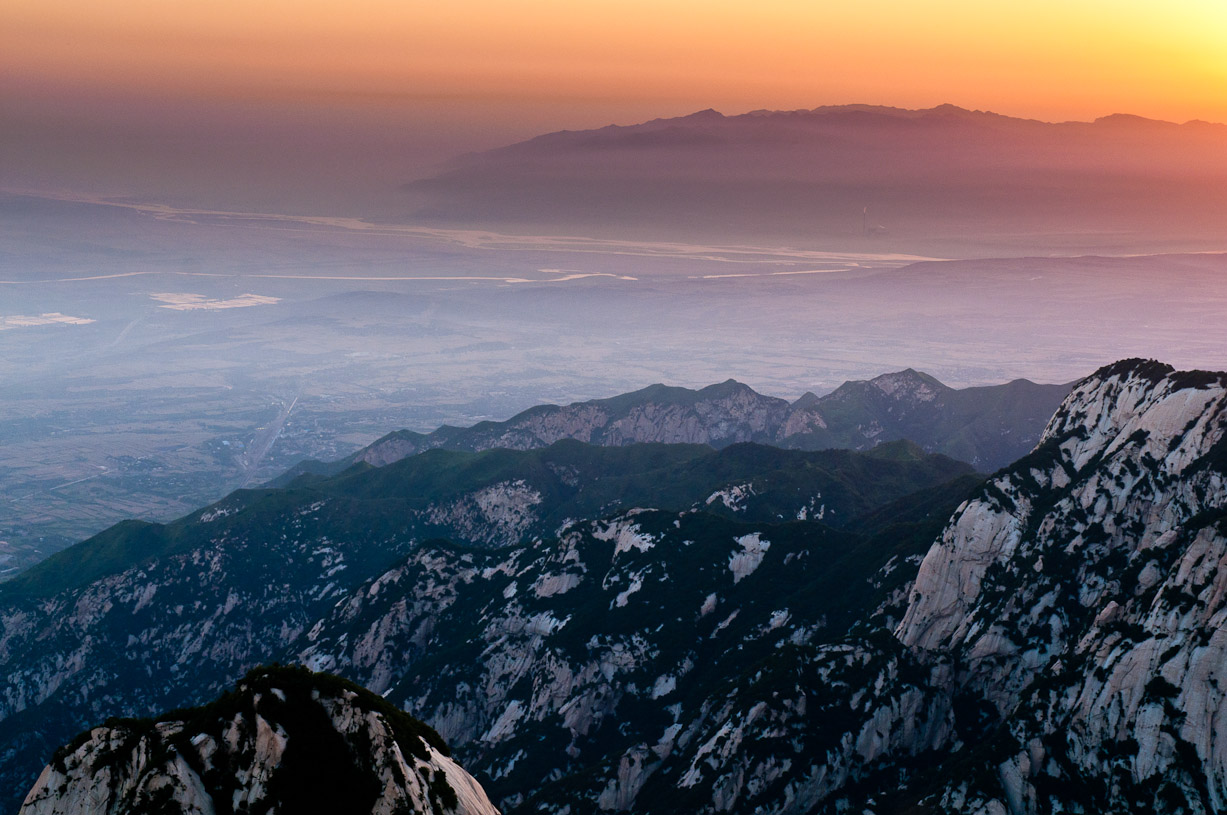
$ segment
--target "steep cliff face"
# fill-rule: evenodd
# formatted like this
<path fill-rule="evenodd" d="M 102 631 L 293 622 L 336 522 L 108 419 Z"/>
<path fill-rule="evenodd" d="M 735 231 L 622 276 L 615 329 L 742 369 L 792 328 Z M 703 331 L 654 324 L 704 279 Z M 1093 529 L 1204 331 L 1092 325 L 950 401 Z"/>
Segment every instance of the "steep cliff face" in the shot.
<path fill-rule="evenodd" d="M 355 592 L 309 632 L 298 660 L 322 670 L 342 670 L 436 726 L 505 808 L 527 812 L 649 812 L 806 811 L 887 756 L 913 756 L 935 749 L 950 739 L 950 704 L 929 690 L 932 673 L 892 640 L 849 633 L 890 592 L 871 582 L 884 553 L 839 533 L 808 525 L 754 525 L 715 521 L 699 514 L 637 509 L 606 520 L 574 523 L 554 542 L 495 553 L 466 552 L 431 545 Z"/>
<path fill-rule="evenodd" d="M 1110 366 L 1076 386 L 1033 453 L 985 485 L 979 495 L 960 507 L 921 565 L 897 636 L 918 653 L 954 660 L 957 688 L 989 702 L 1003 722 L 985 771 L 953 782 L 934 801 L 952 812 L 1222 811 L 1227 799 L 1227 721 L 1220 716 L 1220 675 L 1227 667 L 1227 437 L 1227 375 L 1175 372 L 1168 366 L 1134 360 Z"/>
<path fill-rule="evenodd" d="M 450 758 L 448 748 L 433 730 L 363 689 L 332 676 L 313 675 L 302 669 L 278 668 L 254 671 L 232 692 L 206 707 L 169 714 L 156 720 L 114 720 L 88 731 L 58 751 L 25 799 L 19 815 L 101 815 L 113 813 L 143 813 L 209 815 L 219 812 L 359 812 L 376 814 L 427 813 L 431 815 L 498 815 L 479 784 Z"/>

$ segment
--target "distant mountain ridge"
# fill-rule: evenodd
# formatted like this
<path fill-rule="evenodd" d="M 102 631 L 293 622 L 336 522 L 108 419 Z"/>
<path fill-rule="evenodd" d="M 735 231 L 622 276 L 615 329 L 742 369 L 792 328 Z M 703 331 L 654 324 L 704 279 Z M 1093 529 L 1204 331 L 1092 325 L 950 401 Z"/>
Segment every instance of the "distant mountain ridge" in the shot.
<path fill-rule="evenodd" d="M 727 116 L 713 110 L 637 124 L 552 133 L 490 151 L 457 158 L 431 177 L 409 182 L 405 188 L 417 208 L 413 218 L 445 223 L 556 230 L 735 243 L 770 239 L 796 245 L 902 251 L 952 257 L 1091 251 L 1104 247 L 1169 251 L 1173 245 L 1210 250 L 1227 207 L 1227 125 L 1195 121 L 1177 124 L 1118 113 L 1089 122 L 1052 123 L 945 105 L 920 111 L 869 105 L 842 105 L 792 111 L 763 111 Z"/>
<path fill-rule="evenodd" d="M 488 151 L 484 155 L 518 151 L 530 145 L 546 143 L 564 143 L 573 144 L 611 142 L 638 133 L 668 131 L 681 138 L 687 126 L 726 125 L 756 128 L 771 122 L 786 122 L 790 123 L 832 121 L 857 124 L 881 123 L 894 120 L 909 126 L 939 125 L 954 122 L 985 127 L 1046 129 L 1055 128 L 1080 132 L 1089 132 L 1136 128 L 1184 129 L 1227 136 L 1227 124 L 1195 120 L 1179 123 L 1122 113 L 1109 114 L 1090 121 L 1069 121 L 1053 122 L 965 108 L 948 103 L 925 109 L 914 109 L 868 104 L 827 105 L 809 109 L 781 110 L 760 109 L 741 114 L 727 115 L 711 108 L 678 117 L 660 118 L 634 125 L 613 125 L 582 131 L 560 131 L 535 137 L 516 144 Z"/>
<path fill-rule="evenodd" d="M 606 447 L 645 442 L 703 444 L 718 448 L 749 441 L 793 449 L 814 450 L 837 448 L 864 450 L 886 441 L 907 439 L 927 450 L 967 462 L 985 473 L 1003 466 L 1028 452 L 1072 385 L 1040 385 L 1021 378 L 1005 385 L 952 389 L 928 375 L 910 369 L 865 380 L 847 382 L 825 397 L 807 393 L 794 402 L 764 395 L 733 379 L 697 390 L 658 384 L 619 396 L 560 406 L 540 404 L 502 422 L 483 422 L 468 428 L 445 426 L 428 434 L 397 430 L 337 463 L 305 462 L 271 483 L 283 486 L 302 473 L 334 474 L 359 461 L 380 466 L 432 449 L 479 451 L 497 448 L 534 449 L 568 438 Z"/>
<path fill-rule="evenodd" d="M 782 126 L 780 133 L 790 133 L 797 138 L 806 126 L 836 125 L 857 128 L 892 126 L 915 133 L 951 125 L 1006 132 L 1063 133 L 1083 138 L 1127 132 L 1142 133 L 1158 131 L 1227 138 L 1227 124 L 1194 120 L 1178 123 L 1122 113 L 1106 115 L 1091 121 L 1050 122 L 943 104 L 926 110 L 862 104 L 820 106 L 812 109 L 780 110 L 763 109 L 728 116 L 711 108 L 679 117 L 660 118 L 633 125 L 612 125 L 581 131 L 564 130 L 537 136 L 521 142 L 453 160 L 452 167 L 467 167 L 470 161 L 506 155 L 534 155 L 537 147 L 576 149 L 586 147 L 618 148 L 659 146 L 671 139 L 696 147 L 756 139 L 772 134 L 772 127 Z"/>

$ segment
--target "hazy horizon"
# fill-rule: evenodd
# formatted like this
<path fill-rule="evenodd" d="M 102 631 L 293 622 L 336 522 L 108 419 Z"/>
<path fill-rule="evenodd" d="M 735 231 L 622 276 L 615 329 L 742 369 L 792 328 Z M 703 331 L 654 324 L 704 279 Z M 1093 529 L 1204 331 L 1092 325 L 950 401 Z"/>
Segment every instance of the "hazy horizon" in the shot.
<path fill-rule="evenodd" d="M 1051 123 L 1089 122 L 1118 114 L 1180 124 L 1205 120 L 1193 115 L 1166 119 L 1129 109 L 1088 111 L 1071 118 L 1034 116 L 1018 110 L 976 106 L 939 93 L 909 106 L 889 98 L 822 98 L 794 107 L 772 108 L 751 103 L 721 108 L 696 101 L 644 104 L 626 100 L 609 104 L 594 100 L 504 100 L 480 98 L 468 107 L 456 99 L 390 94 L 322 94 L 301 99 L 242 99 L 224 95 L 164 96 L 112 91 L 43 94 L 37 83 L 10 82 L 3 97 L 7 112 L 0 124 L 0 188 L 6 192 L 75 193 L 162 204 L 306 215 L 381 215 L 402 203 L 401 185 L 435 174 L 466 155 L 506 147 L 555 132 L 594 130 L 685 117 L 711 108 L 729 117 L 766 110 L 799 112 L 821 107 L 881 106 L 920 111 L 946 105 Z"/>
<path fill-rule="evenodd" d="M 697 7 L 685 0 L 558 6 L 546 0 L 433 7 L 364 0 L 349 5 L 221 2 L 199 7 L 16 0 L 0 8 L 0 187 L 140 197 L 162 203 L 260 211 L 362 215 L 396 206 L 396 187 L 465 152 L 492 149 L 548 132 L 633 124 L 713 108 L 727 114 L 854 103 L 921 109 L 946 104 L 1047 121 L 1088 121 L 1117 112 L 1168 121 L 1227 121 L 1227 11 L 1208 0 L 1181 0 L 1158 7 L 1142 2 L 1029 3 L 1026 13 L 954 0 L 920 5 L 888 0 L 865 9 L 803 6 L 785 0 Z"/>

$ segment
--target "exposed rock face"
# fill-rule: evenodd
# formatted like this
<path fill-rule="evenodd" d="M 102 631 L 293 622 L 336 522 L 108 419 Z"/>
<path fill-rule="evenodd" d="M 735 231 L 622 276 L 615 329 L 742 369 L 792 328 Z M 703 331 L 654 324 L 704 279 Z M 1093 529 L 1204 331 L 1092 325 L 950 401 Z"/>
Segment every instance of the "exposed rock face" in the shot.
<path fill-rule="evenodd" d="M 653 748 L 676 719 L 668 707 L 731 692 L 752 648 L 766 661 L 776 650 L 835 640 L 871 598 L 859 589 L 891 554 L 859 532 L 839 531 L 917 489 L 934 490 L 959 475 L 972 481 L 967 466 L 899 444 L 871 453 L 790 451 L 748 444 L 715 451 L 691 446 L 595 448 L 573 442 L 538 451 L 468 454 L 440 451 L 286 490 L 244 491 L 171 525 L 123 527 L 34 571 L 0 591 L 0 793 L 20 795 L 57 745 L 91 722 L 199 703 L 223 690 L 256 664 L 305 660 L 348 676 L 402 704 L 424 700 L 418 708 L 459 750 L 467 768 L 480 755 L 482 781 L 501 801 L 555 785 L 553 762 L 577 739 L 571 770 L 610 760 L 612 775 L 592 775 L 591 801 L 600 796 L 628 750 L 643 742 Z M 640 800 L 636 768 L 656 765 L 627 758 L 626 784 L 605 800 Z M 617 728 L 642 705 L 653 712 L 623 734 Z M 826 521 L 793 521 L 801 509 L 825 507 Z M 957 493 L 939 498 L 947 513 L 971 486 L 965 480 Z M 709 651 L 730 666 L 708 677 Z M 637 510 L 648 499 L 674 504 L 669 510 Z M 710 690 L 693 687 L 700 678 L 730 685 Z M 460 543 L 425 543 L 441 534 Z M 804 591 L 816 579 L 828 587 Z"/>
<path fill-rule="evenodd" d="M 1156 363 L 1130 361 L 1109 367 L 1077 385 L 1049 426 L 1037 450 L 986 485 L 981 494 L 961 507 L 921 565 L 897 636 L 908 647 L 956 661 L 960 689 L 990 702 L 1005 723 L 986 777 L 952 780 L 937 801 L 946 810 L 964 812 L 1222 811 L 1227 803 L 1227 720 L 1220 718 L 1220 674 L 1227 666 L 1227 428 L 1227 375 L 1175 372 Z"/>
<path fill-rule="evenodd" d="M 795 402 L 790 405 L 788 413 L 783 423 L 777 431 L 776 436 L 779 441 L 794 436 L 814 433 L 827 429 L 827 424 L 820 409 L 821 398 L 811 392 L 807 392 Z"/>
<path fill-rule="evenodd" d="M 112 813 L 144 813 L 208 815 L 218 812 L 367 812 L 377 815 L 424 812 L 433 815 L 498 815 L 479 784 L 450 758 L 446 746 L 434 731 L 366 691 L 336 678 L 311 674 L 301 669 L 267 669 L 249 674 L 234 692 L 203 708 L 174 713 L 157 720 L 113 720 L 82 735 L 56 753 L 26 798 L 19 815 L 102 815 Z"/>
<path fill-rule="evenodd" d="M 520 541 L 539 518 L 534 509 L 542 502 L 542 496 L 522 479 L 494 484 L 440 504 L 432 504 L 425 513 L 428 521 L 433 525 L 455 530 L 455 534 L 467 540 L 488 542 L 498 546 Z"/>
<path fill-rule="evenodd" d="M 337 465 L 305 465 L 305 469 L 328 474 L 360 461 L 379 467 L 434 448 L 475 451 L 503 448 L 522 450 L 544 447 L 566 438 L 609 447 L 644 442 L 707 444 L 718 448 L 743 441 L 757 441 L 797 449 L 869 449 L 885 441 L 909 439 L 928 451 L 943 453 L 988 472 L 1005 465 L 1032 449 L 1049 418 L 1069 389 L 1070 385 L 1040 385 L 1021 380 L 998 386 L 954 390 L 925 374 L 910 369 L 863 381 L 849 382 L 823 397 L 807 393 L 793 403 L 763 395 L 732 379 L 697 391 L 656 385 L 617 397 L 562 406 L 545 405 L 532 408 L 504 422 L 484 422 L 469 428 L 443 427 L 429 434 L 400 431 L 386 436 Z"/>
<path fill-rule="evenodd" d="M 707 444 L 718 447 L 745 441 L 764 441 L 772 438 L 790 408 L 785 400 L 761 395 L 746 385 L 730 380 L 697 391 L 657 385 L 613 398 L 573 404 L 563 407 L 544 405 L 530 409 L 505 422 L 484 422 L 466 429 L 446 427 L 428 435 L 395 432 L 356 454 L 352 459 L 380 466 L 424 450 L 440 448 L 477 451 L 499 448 L 523 450 L 544 447 L 565 438 L 610 447 L 645 442 Z"/>
<path fill-rule="evenodd" d="M 526 812 L 805 812 L 886 756 L 912 756 L 937 748 L 949 740 L 952 718 L 948 701 L 926 687 L 929 674 L 897 642 L 847 638 L 849 622 L 870 611 L 882 590 L 870 582 L 849 587 L 851 562 L 868 554 L 817 528 L 728 526 L 714 536 L 709 520 L 698 514 L 642 510 L 566 528 L 557 542 L 494 553 L 427 547 L 355 592 L 307 634 L 308 646 L 294 658 L 318 669 L 344 671 L 397 703 L 421 713 L 456 749 L 505 809 Z"/>
<path fill-rule="evenodd" d="M 487 472 L 489 493 L 465 489 L 460 516 L 516 526 L 519 509 L 545 514 L 559 483 L 586 495 L 612 483 L 624 497 L 646 478 L 654 497 L 685 496 L 671 508 L 573 503 L 594 510 L 497 549 L 403 539 L 411 471 L 441 451 L 283 492 L 237 496 L 176 531 L 183 550 L 0 611 L 0 747 L 8 773 L 61 716 L 147 710 L 229 680 L 256 661 L 296 661 L 349 676 L 430 722 L 507 812 L 779 813 L 924 811 L 985 813 L 1220 812 L 1227 808 L 1227 722 L 1220 714 L 1227 641 L 1227 378 L 1133 360 L 1104 368 L 1075 387 L 1032 453 L 972 490 L 930 486 L 918 493 L 852 501 L 851 485 L 909 472 L 907 444 L 872 454 L 816 454 L 745 445 L 716 452 L 684 448 L 707 476 L 678 490 L 680 476 L 660 477 L 661 449 L 602 448 L 599 471 L 565 445 L 545 455 L 499 452 L 529 473 Z M 387 525 L 336 526 L 357 513 L 354 496 L 390 501 Z M 627 482 L 610 474 L 631 461 L 651 464 Z M 848 466 L 833 476 L 819 465 L 842 456 Z M 875 391 L 913 388 L 906 376 Z M 922 382 L 935 403 L 943 392 Z"/>

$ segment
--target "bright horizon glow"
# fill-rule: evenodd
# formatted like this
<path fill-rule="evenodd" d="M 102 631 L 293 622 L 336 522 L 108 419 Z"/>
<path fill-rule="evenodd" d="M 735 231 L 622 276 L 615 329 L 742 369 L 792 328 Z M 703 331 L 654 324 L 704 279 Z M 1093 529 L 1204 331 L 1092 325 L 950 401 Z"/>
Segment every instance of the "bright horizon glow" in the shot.
<path fill-rule="evenodd" d="M 1047 121 L 1090 120 L 1118 112 L 1182 123 L 1194 119 L 1227 122 L 1227 3 L 1222 0 L 1037 0 L 1027 5 L 938 0 L 923 4 L 893 0 L 835 4 L 793 0 L 586 0 L 473 0 L 459 4 L 428 4 L 410 0 L 279 0 L 179 3 L 162 0 L 0 0 L 0 184 L 9 189 L 61 190 L 255 211 L 310 213 L 394 212 L 403 205 L 396 189 L 464 152 L 490 149 L 553 131 L 627 125 L 714 108 L 729 116 L 759 109 L 791 110 L 856 103 L 927 109 L 944 103 Z"/>
<path fill-rule="evenodd" d="M 1048 120 L 1090 119 L 1117 111 L 1170 120 L 1227 120 L 1227 5 L 1219 0 L 1177 0 L 1164 4 L 1134 0 L 992 4 L 939 0 L 924 4 L 877 0 L 834 7 L 790 0 L 697 3 L 692 0 L 595 0 L 577 5 L 548 0 L 483 0 L 443 5 L 363 0 L 344 5 L 313 0 L 184 4 L 134 0 L 118 4 L 92 0 L 9 0 L 0 11 L 0 71 L 10 78 L 8 96 L 18 84 L 52 95 L 76 92 L 287 101 L 336 98 L 377 103 L 443 98 L 461 106 L 551 100 L 633 117 L 638 110 L 683 113 L 711 106 L 730 114 L 758 108 L 796 109 L 849 101 L 926 108 L 943 102 Z"/>

